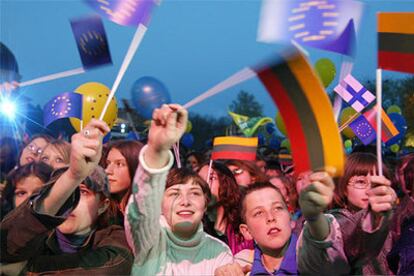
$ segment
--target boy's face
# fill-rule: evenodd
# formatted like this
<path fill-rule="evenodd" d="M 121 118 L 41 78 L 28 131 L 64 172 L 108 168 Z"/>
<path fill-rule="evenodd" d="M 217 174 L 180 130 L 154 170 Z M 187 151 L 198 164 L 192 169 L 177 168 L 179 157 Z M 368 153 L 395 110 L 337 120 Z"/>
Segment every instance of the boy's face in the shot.
<path fill-rule="evenodd" d="M 192 179 L 184 184 L 177 184 L 170 187 L 164 192 L 162 203 L 162 212 L 173 232 L 183 238 L 189 238 L 195 233 L 201 221 L 206 209 L 206 200 L 203 192 L 200 186 L 196 184 L 194 184 Z"/>
<path fill-rule="evenodd" d="M 89 233 L 93 227 L 99 215 L 105 211 L 110 201 L 106 198 L 103 202 L 100 198 L 100 195 L 96 193 L 91 190 L 85 185 L 81 183 L 80 188 L 81 195 L 79 202 L 77 206 L 68 217 L 58 228 L 63 234 L 68 234 L 83 235 Z"/>
<path fill-rule="evenodd" d="M 290 215 L 284 202 L 280 194 L 275 190 L 271 188 L 265 188 L 253 192 L 247 195 L 244 202 L 245 214 L 245 224 L 240 224 L 240 230 L 246 240 L 250 240 L 254 239 L 263 252 L 273 252 L 282 249 L 291 237 L 291 224 Z"/>

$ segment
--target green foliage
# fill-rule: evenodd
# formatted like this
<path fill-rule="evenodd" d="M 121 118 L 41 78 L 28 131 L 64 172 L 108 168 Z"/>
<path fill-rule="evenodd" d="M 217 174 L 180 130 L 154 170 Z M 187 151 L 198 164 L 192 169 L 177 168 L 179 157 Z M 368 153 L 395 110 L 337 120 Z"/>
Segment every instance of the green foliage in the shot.
<path fill-rule="evenodd" d="M 238 94 L 236 99 L 232 101 L 232 102 L 229 107 L 230 111 L 231 111 L 238 114 L 245 115 L 251 117 L 259 117 L 263 116 L 263 107 L 256 99 L 254 95 L 242 90 Z"/>
<path fill-rule="evenodd" d="M 224 136 L 226 128 L 231 122 L 231 117 L 223 117 L 215 118 L 211 116 L 203 116 L 199 114 L 193 113 L 190 112 L 189 116 L 189 120 L 191 121 L 193 127 L 191 132 L 194 137 L 193 149 L 202 150 L 206 148 L 206 142 L 213 138 L 217 136 Z"/>
<path fill-rule="evenodd" d="M 405 79 L 390 79 L 384 80 L 382 85 L 383 97 L 383 108 L 386 110 L 389 106 L 393 105 L 397 105 L 402 109 L 402 114 L 406 120 L 408 128 L 408 133 L 414 133 L 414 77 L 410 77 Z M 374 81 L 368 81 L 363 85 L 369 90 L 374 93 L 376 92 L 376 87 Z"/>

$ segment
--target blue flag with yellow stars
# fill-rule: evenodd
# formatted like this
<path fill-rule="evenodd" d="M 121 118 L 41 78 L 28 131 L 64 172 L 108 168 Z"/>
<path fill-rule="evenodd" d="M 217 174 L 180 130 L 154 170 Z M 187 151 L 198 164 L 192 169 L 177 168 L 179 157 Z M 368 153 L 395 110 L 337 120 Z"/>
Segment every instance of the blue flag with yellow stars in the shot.
<path fill-rule="evenodd" d="M 362 115 L 359 116 L 359 117 L 349 124 L 349 126 L 354 132 L 364 145 L 368 145 L 376 139 L 376 131 L 372 126 L 368 120 Z"/>
<path fill-rule="evenodd" d="M 89 16 L 91 17 L 82 18 L 71 21 L 71 25 L 83 66 L 85 69 L 89 69 L 95 67 L 108 64 L 112 64 L 109 48 L 105 31 L 101 18 L 98 16 Z"/>
<path fill-rule="evenodd" d="M 44 126 L 47 126 L 54 121 L 63 118 L 68 118 L 72 117 L 82 119 L 82 95 L 77 93 L 71 92 L 65 92 L 53 98 L 45 105 L 43 110 L 44 118 Z"/>

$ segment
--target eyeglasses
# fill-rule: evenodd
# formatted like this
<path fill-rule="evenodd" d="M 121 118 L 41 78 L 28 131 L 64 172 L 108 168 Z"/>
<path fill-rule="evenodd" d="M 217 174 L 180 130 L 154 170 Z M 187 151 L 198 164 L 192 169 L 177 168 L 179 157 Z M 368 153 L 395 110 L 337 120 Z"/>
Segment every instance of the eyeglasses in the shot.
<path fill-rule="evenodd" d="M 37 146 L 36 144 L 32 143 L 28 145 L 27 146 L 26 148 L 33 153 L 33 154 L 38 155 L 42 154 L 43 150 L 43 148 Z"/>
<path fill-rule="evenodd" d="M 243 169 L 239 168 L 232 170 L 233 175 L 236 176 L 241 174 L 245 171 Z"/>
<path fill-rule="evenodd" d="M 349 179 L 348 184 L 349 185 L 357 189 L 366 189 L 370 186 L 370 182 L 367 176 L 354 176 Z"/>

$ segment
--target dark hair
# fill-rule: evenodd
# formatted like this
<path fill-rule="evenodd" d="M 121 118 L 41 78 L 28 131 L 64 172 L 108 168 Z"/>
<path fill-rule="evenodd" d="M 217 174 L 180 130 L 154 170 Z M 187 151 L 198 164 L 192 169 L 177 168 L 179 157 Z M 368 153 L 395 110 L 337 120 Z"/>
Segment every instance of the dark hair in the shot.
<path fill-rule="evenodd" d="M 167 179 L 165 190 L 166 190 L 170 187 L 177 184 L 182 184 L 186 183 L 192 179 L 193 183 L 199 185 L 202 190 L 206 200 L 206 208 L 211 199 L 211 193 L 207 182 L 202 179 L 197 173 L 188 168 L 183 167 L 181 168 L 174 168 L 170 170 L 168 174 Z"/>
<path fill-rule="evenodd" d="M 203 162 L 204 164 L 205 157 L 204 159 L 204 155 L 200 152 L 196 151 L 192 151 L 188 153 L 187 152 L 185 159 L 187 163 L 188 158 L 192 156 L 196 159 L 198 163 L 198 167 L 200 167 Z"/>
<path fill-rule="evenodd" d="M 248 195 L 256 191 L 268 188 L 275 190 L 280 196 L 287 210 L 287 206 L 282 194 L 280 190 L 272 184 L 269 182 L 256 182 L 243 189 L 242 191 L 240 203 L 240 214 L 241 222 L 246 222 L 246 209 L 245 202 Z"/>
<path fill-rule="evenodd" d="M 137 141 L 131 140 L 119 140 L 117 141 L 111 142 L 106 150 L 105 161 L 105 168 L 107 167 L 106 162 L 107 157 L 111 149 L 117 149 L 122 155 L 125 159 L 128 167 L 128 170 L 131 180 L 132 181 L 135 175 L 139 162 L 139 153 L 143 146 L 143 144 Z M 118 201 L 120 207 L 123 213 L 125 209 L 132 190 L 132 183 L 131 184 L 126 193 L 120 198 L 114 197 L 116 201 Z"/>
<path fill-rule="evenodd" d="M 222 206 L 228 223 L 232 225 L 236 232 L 238 231 L 239 219 L 239 209 L 238 209 L 241 196 L 240 189 L 232 172 L 222 163 L 214 161 L 212 164 L 212 168 L 216 173 L 218 178 L 219 186 L 218 195 L 219 193 L 219 199 L 213 206 L 209 206 L 209 210 Z M 200 170 L 203 166 L 207 166 L 210 164 L 206 163 L 200 167 Z"/>
<path fill-rule="evenodd" d="M 299 198 L 298 194 L 296 190 L 296 184 L 293 178 L 289 176 L 281 175 L 277 176 L 275 176 L 271 178 L 271 179 L 275 178 L 280 180 L 283 183 L 286 188 L 288 195 L 289 200 L 288 204 L 291 210 L 292 211 L 296 211 L 298 208 L 298 198 Z"/>
<path fill-rule="evenodd" d="M 226 160 L 225 163 L 226 167 L 231 165 L 236 166 L 244 170 L 248 171 L 250 175 L 254 178 L 254 182 L 265 182 L 269 179 L 268 178 L 259 168 L 255 163 L 256 162 L 241 160 Z"/>
<path fill-rule="evenodd" d="M 348 156 L 346 161 L 344 175 L 339 179 L 339 183 L 335 188 L 334 201 L 335 207 L 342 208 L 347 208 L 347 199 L 346 192 L 349 181 L 353 176 L 366 175 L 374 172 L 374 167 L 377 173 L 378 171 L 377 162 L 377 158 L 374 154 L 366 152 L 354 152 Z M 383 169 L 383 173 L 386 178 L 390 179 L 389 169 L 384 164 Z"/>
<path fill-rule="evenodd" d="M 53 171 L 52 167 L 42 162 L 33 162 L 28 164 L 27 164 L 17 168 L 9 173 L 8 178 L 9 182 L 15 187 L 16 183 L 27 177 L 33 175 L 39 178 L 44 183 L 48 182 L 50 178 Z"/>
<path fill-rule="evenodd" d="M 5 189 L 3 193 L 2 202 L 2 215 L 6 214 L 14 208 L 14 193 L 16 188 L 16 184 L 23 179 L 32 175 L 38 177 L 43 183 L 47 183 L 50 179 L 52 175 L 53 171 L 52 167 L 42 162 L 32 162 L 27 164 L 20 167 L 17 167 L 10 172 L 7 176 L 7 181 Z"/>
<path fill-rule="evenodd" d="M 16 153 L 20 151 L 20 143 L 16 140 L 10 137 L 4 137 L 0 139 L 0 152 L 2 152 L 2 155 L 5 153 L 9 153 L 6 156 L 2 156 L 0 167 L 0 174 L 1 176 L 0 181 L 4 181 L 3 177 L 15 167 L 18 161 Z M 5 151 L 6 148 L 8 148 L 9 152 Z"/>
<path fill-rule="evenodd" d="M 407 155 L 402 158 L 401 162 L 397 168 L 396 173 L 396 178 L 401 189 L 404 194 L 409 194 L 414 195 L 414 153 L 412 153 Z"/>

